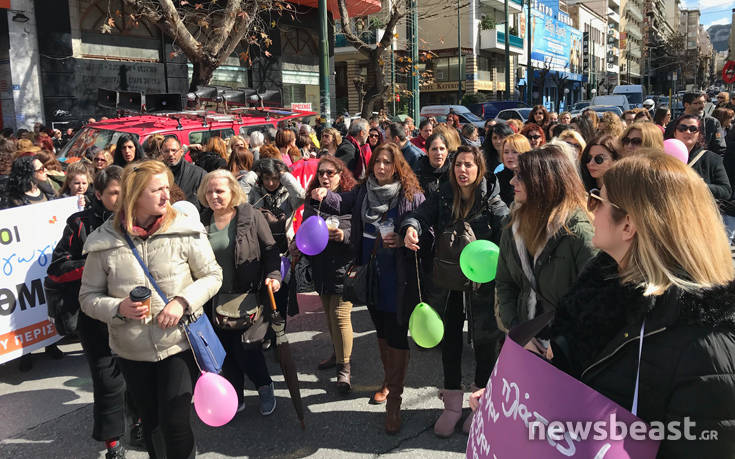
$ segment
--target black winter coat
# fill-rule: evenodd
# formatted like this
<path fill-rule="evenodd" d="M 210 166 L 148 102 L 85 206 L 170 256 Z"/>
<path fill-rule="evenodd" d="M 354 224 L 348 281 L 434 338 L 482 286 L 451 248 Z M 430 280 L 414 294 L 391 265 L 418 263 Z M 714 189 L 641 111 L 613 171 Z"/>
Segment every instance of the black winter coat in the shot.
<path fill-rule="evenodd" d="M 715 429 L 719 433 L 717 441 L 662 441 L 658 458 L 735 458 L 735 283 L 691 293 L 672 287 L 659 297 L 643 297 L 641 289 L 622 285 L 617 276 L 617 264 L 608 254 L 601 253 L 592 259 L 574 287 L 560 302 L 552 329 L 553 364 L 624 407 L 631 409 L 635 384 L 641 323 L 646 318 L 641 360 L 638 416 L 648 422 L 657 421 L 666 422 L 690 417 L 697 424 L 692 433 L 698 436 L 703 429 Z"/>
<path fill-rule="evenodd" d="M 29 200 L 27 195 L 24 194 L 18 197 L 7 195 L 7 189 L 5 189 L 1 198 L 0 199 L 0 209 L 20 207 L 21 206 L 30 205 L 37 202 Z M 48 201 L 53 200 L 57 198 L 56 194 L 51 186 L 46 182 L 39 182 L 37 185 L 41 192 L 45 196 Z M 7 181 L 5 185 L 7 188 Z"/>
<path fill-rule="evenodd" d="M 280 273 L 280 257 L 268 224 L 263 214 L 248 203 L 244 203 L 236 207 L 236 217 L 237 221 L 235 249 L 235 270 L 234 283 L 238 291 L 242 292 L 259 291 L 264 279 L 270 278 L 282 281 Z M 213 213 L 211 209 L 207 208 L 201 212 L 201 221 L 205 228 L 211 224 Z"/>
<path fill-rule="evenodd" d="M 427 199 L 439 190 L 440 186 L 449 182 L 449 177 L 448 173 L 450 164 L 449 158 L 446 159 L 442 167 L 436 169 L 430 164 L 428 156 L 422 155 L 416 162 L 413 167 L 414 172 L 416 175 Z"/>
<path fill-rule="evenodd" d="M 357 163 L 360 159 L 360 152 L 356 145 L 345 136 L 341 144 L 337 148 L 335 155 L 337 158 L 344 162 L 348 169 L 354 173 L 357 169 Z"/>
<path fill-rule="evenodd" d="M 499 187 L 496 181 L 489 187 L 487 177 L 483 179 L 476 191 L 474 205 L 467 218 L 477 239 L 483 239 L 499 244 L 504 221 L 510 212 L 499 196 Z M 434 235 L 440 234 L 455 221 L 452 215 L 453 191 L 449 183 L 445 183 L 413 212 L 406 217 L 401 226 L 401 234 L 405 234 L 405 229 L 409 226 L 415 227 L 421 236 L 432 231 Z M 475 284 L 469 295 L 467 316 L 471 339 L 476 343 L 488 342 L 497 337 L 497 325 L 493 312 L 495 297 L 495 281 L 484 284 Z M 443 312 L 447 305 L 437 303 L 448 298 L 449 291 L 433 287 L 430 294 L 435 307 Z M 427 272 L 432 265 L 427 262 Z"/>
<path fill-rule="evenodd" d="M 708 186 L 715 199 L 730 199 L 732 190 L 723 161 L 722 157 L 710 151 L 706 151 L 692 167 L 703 179 Z M 688 162 L 691 162 L 699 153 L 703 149 L 699 148 L 693 148 L 689 155 Z"/>
<path fill-rule="evenodd" d="M 312 269 L 312 275 L 315 291 L 321 294 L 342 294 L 344 278 L 348 267 L 352 260 L 352 253 L 350 249 L 351 229 L 351 214 L 339 215 L 339 229 L 343 231 L 344 237 L 343 242 L 329 241 L 323 253 L 313 256 L 307 256 Z M 308 203 L 304 206 L 303 220 L 316 214 L 316 209 Z M 322 212 L 323 219 L 329 218 L 323 207 Z"/>
<path fill-rule="evenodd" d="M 86 257 L 83 253 L 83 248 L 89 234 L 90 234 L 105 222 L 113 213 L 106 210 L 98 199 L 93 199 L 89 208 L 73 214 L 67 220 L 63 234 L 53 252 L 47 271 L 49 288 L 63 288 L 63 300 L 65 304 L 76 304 L 79 308 L 79 291 Z"/>
<path fill-rule="evenodd" d="M 202 152 L 195 161 L 195 165 L 207 172 L 210 172 L 217 169 L 227 169 L 227 161 L 217 154 L 213 152 Z"/>
<path fill-rule="evenodd" d="M 202 206 L 197 197 L 197 192 L 206 171 L 182 158 L 178 165 L 170 167 L 173 173 L 176 185 L 180 187 L 185 194 L 188 201 L 192 203 L 201 211 Z"/>
<path fill-rule="evenodd" d="M 514 187 L 510 183 L 511 178 L 512 180 L 514 174 L 513 171 L 507 168 L 504 169 L 495 175 L 498 181 L 499 187 L 500 197 L 509 208 L 514 201 Z"/>

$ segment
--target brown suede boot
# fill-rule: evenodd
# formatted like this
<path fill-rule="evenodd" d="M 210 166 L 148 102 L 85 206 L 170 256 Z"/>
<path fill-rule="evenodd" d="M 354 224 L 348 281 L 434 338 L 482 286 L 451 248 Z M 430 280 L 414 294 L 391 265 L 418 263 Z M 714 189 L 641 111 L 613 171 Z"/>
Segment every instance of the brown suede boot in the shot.
<path fill-rule="evenodd" d="M 404 389 L 404 385 L 409 359 L 409 350 L 392 348 L 387 346 L 387 375 L 389 392 L 387 398 L 385 428 L 387 434 L 395 434 L 399 432 L 401 428 L 401 422 L 400 408 L 402 400 L 401 396 Z"/>
<path fill-rule="evenodd" d="M 350 375 L 351 372 L 350 363 L 342 364 L 337 363 L 337 387 L 340 393 L 344 395 L 348 394 L 351 390 L 351 386 Z"/>
<path fill-rule="evenodd" d="M 382 386 L 380 390 L 375 393 L 371 398 L 369 404 L 381 404 L 385 403 L 389 392 L 387 384 L 387 371 L 386 354 L 387 344 L 386 340 L 382 338 L 378 338 L 378 342 L 381 360 L 383 365 L 384 371 L 384 378 Z"/>

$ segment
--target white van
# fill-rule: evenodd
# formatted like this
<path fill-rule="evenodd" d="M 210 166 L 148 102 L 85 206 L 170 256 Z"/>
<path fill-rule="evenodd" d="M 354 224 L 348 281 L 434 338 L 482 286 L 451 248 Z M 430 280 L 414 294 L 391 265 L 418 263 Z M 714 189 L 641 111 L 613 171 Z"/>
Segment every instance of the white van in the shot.
<path fill-rule="evenodd" d="M 470 123 L 482 130 L 484 129 L 484 121 L 478 117 L 466 107 L 462 105 L 429 105 L 421 108 L 420 115 L 423 119 L 432 116 L 436 118 L 438 122 L 444 122 L 451 109 L 458 117 L 461 124 Z"/>
<path fill-rule="evenodd" d="M 620 108 L 622 112 L 629 110 L 633 105 L 629 101 L 625 95 L 619 95 L 615 95 L 597 96 L 593 97 L 592 101 L 591 106 L 615 106 Z"/>
<path fill-rule="evenodd" d="M 643 97 L 643 89 L 642 85 L 617 85 L 613 90 L 613 95 L 623 95 L 627 97 L 629 103 L 632 108 L 638 108 L 642 107 Z"/>

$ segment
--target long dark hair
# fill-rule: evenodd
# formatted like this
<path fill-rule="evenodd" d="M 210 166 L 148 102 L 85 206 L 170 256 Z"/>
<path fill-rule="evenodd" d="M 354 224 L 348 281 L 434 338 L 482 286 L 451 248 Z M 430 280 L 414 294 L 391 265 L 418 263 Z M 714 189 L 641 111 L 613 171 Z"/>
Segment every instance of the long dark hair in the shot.
<path fill-rule="evenodd" d="M 616 148 L 616 140 L 612 135 L 603 134 L 591 140 L 586 146 L 581 155 L 579 167 L 582 180 L 587 191 L 599 187 L 596 181 L 590 174 L 587 165 L 590 159 L 590 151 L 593 146 L 600 146 L 607 150 L 614 162 L 621 158 Z"/>
<path fill-rule="evenodd" d="M 340 175 L 339 191 L 344 192 L 352 190 L 357 184 L 351 171 L 348 169 L 343 161 L 329 154 L 326 154 L 320 157 L 317 167 L 317 172 L 323 163 L 328 163 L 333 165 L 335 169 Z M 306 194 L 308 197 L 313 190 L 321 186 L 319 182 L 318 172 L 310 182 L 307 188 Z"/>
<path fill-rule="evenodd" d="M 228 160 L 227 169 L 235 175 L 237 176 L 238 173 L 243 170 L 251 170 L 253 166 L 253 162 L 254 158 L 252 153 L 246 148 L 242 149 L 233 149 Z"/>
<path fill-rule="evenodd" d="M 280 159 L 270 158 L 263 158 L 254 163 L 253 170 L 258 176 L 257 184 L 263 186 L 262 179 L 264 175 L 275 177 L 280 177 L 282 172 L 288 172 L 288 168 Z"/>
<path fill-rule="evenodd" d="M 676 129 L 682 121 L 689 119 L 696 120 L 699 130 L 698 131 L 698 138 L 696 143 L 693 149 L 700 148 L 705 145 L 705 138 L 703 130 L 703 124 L 702 120 L 697 115 L 685 114 L 679 117 L 672 123 L 666 128 L 664 138 L 667 139 L 675 138 L 675 133 Z"/>
<path fill-rule="evenodd" d="M 449 176 L 449 180 L 453 193 L 452 216 L 455 221 L 465 218 L 473 208 L 475 201 L 475 195 L 474 191 L 479 187 L 486 174 L 486 166 L 483 153 L 477 147 L 465 145 L 461 145 L 452 157 Z M 465 201 L 462 198 L 462 193 L 456 178 L 454 167 L 458 156 L 467 153 L 471 153 L 478 170 L 476 179 L 473 185 L 473 192 L 469 200 Z"/>
<path fill-rule="evenodd" d="M 423 191 L 414 173 L 402 154 L 397 144 L 391 142 L 387 142 L 377 147 L 372 153 L 368 166 L 368 175 L 374 177 L 374 168 L 377 157 L 384 151 L 390 155 L 394 165 L 396 175 L 401 184 L 403 194 L 406 199 L 412 200 L 415 194 L 422 193 Z"/>
<path fill-rule="evenodd" d="M 510 226 L 518 222 L 518 232 L 530 253 L 534 254 L 543 247 L 547 238 L 563 226 L 572 213 L 580 209 L 586 209 L 586 195 L 583 184 L 570 159 L 558 146 L 551 144 L 520 155 L 518 159 L 517 179 L 524 184 L 526 192 L 526 201 L 522 203 L 516 202 L 511 215 Z"/>
<path fill-rule="evenodd" d="M 597 134 L 595 129 L 591 121 L 585 116 L 576 116 L 572 121 L 572 123 L 577 125 L 577 131 L 581 134 L 585 141 L 588 142 L 594 138 Z"/>
<path fill-rule="evenodd" d="M 33 164 L 34 160 L 39 159 L 34 156 L 23 156 L 18 158 L 13 162 L 6 187 L 6 194 L 12 198 L 19 198 L 26 192 L 32 190 L 34 183 L 34 175 L 35 169 Z"/>
<path fill-rule="evenodd" d="M 526 124 L 538 124 L 535 119 L 535 114 L 539 111 L 543 112 L 544 117 L 541 126 L 543 128 L 547 127 L 549 123 L 549 113 L 543 105 L 535 105 L 532 109 L 526 122 Z"/>
<path fill-rule="evenodd" d="M 135 150 L 135 156 L 131 162 L 142 160 L 146 157 L 143 149 L 135 137 L 129 134 L 121 134 L 117 141 L 113 159 L 113 164 L 124 167 L 128 164 L 123 157 L 122 152 L 123 145 L 129 141 L 133 143 Z"/>

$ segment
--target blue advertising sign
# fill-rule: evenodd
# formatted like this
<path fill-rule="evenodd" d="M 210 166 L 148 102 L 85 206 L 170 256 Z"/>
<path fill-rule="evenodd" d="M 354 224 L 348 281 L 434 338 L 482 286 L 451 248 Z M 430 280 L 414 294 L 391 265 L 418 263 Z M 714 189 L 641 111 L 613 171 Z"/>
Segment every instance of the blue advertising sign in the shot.
<path fill-rule="evenodd" d="M 582 33 L 574 28 L 552 17 L 544 15 L 538 11 L 532 10 L 532 46 L 531 59 L 533 67 L 540 68 L 548 68 L 552 70 L 573 74 L 580 74 L 582 70 Z"/>

